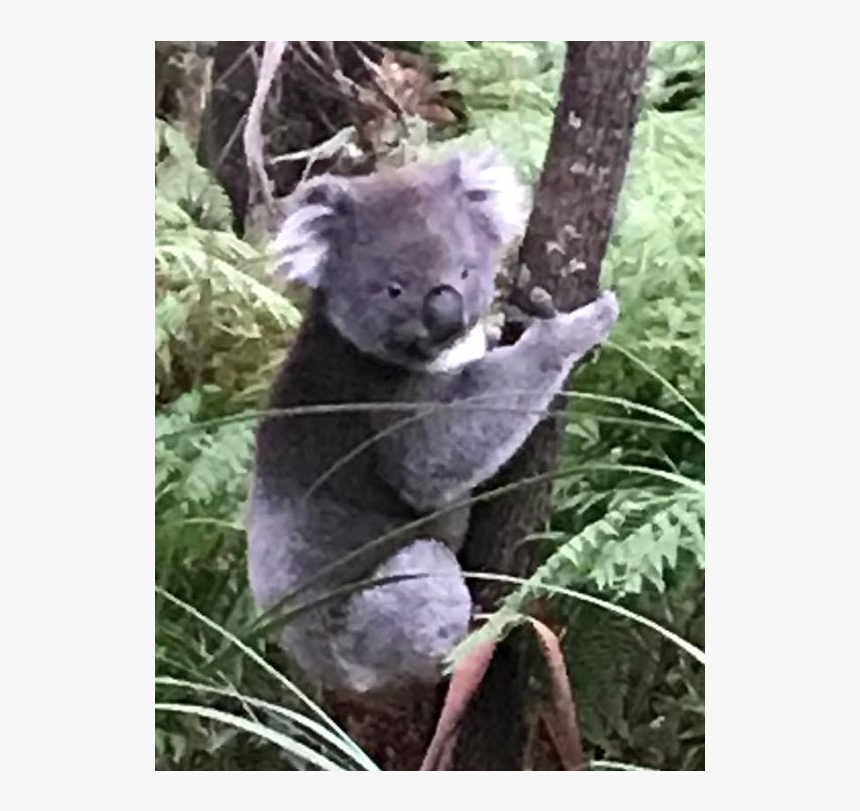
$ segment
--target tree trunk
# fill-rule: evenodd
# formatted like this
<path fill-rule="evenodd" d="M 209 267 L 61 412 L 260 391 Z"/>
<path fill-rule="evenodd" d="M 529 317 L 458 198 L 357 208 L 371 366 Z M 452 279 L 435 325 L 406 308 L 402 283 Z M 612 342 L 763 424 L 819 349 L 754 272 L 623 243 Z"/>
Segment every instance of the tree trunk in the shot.
<path fill-rule="evenodd" d="M 570 311 L 596 298 L 601 265 L 605 254 L 632 141 L 645 74 L 649 42 L 569 42 L 559 104 L 533 210 L 520 254 L 520 263 L 527 266 L 510 298 L 521 308 L 530 306 L 532 288 L 539 287 L 550 292 L 557 309 Z M 528 652 L 527 632 L 514 633 L 502 643 L 463 722 L 452 764 L 456 770 L 513 770 L 523 768 L 527 743 L 527 680 L 533 658 Z M 466 568 L 528 577 L 535 567 L 527 551 L 517 553 L 517 544 L 549 515 L 550 483 L 541 483 L 521 488 L 475 506 L 463 560 Z M 512 460 L 487 489 L 553 470 L 561 454 L 564 425 L 559 419 L 543 421 Z M 500 592 L 493 584 L 479 583 L 472 590 L 477 604 L 489 611 Z M 564 400 L 553 405 L 556 409 L 564 408 Z"/>

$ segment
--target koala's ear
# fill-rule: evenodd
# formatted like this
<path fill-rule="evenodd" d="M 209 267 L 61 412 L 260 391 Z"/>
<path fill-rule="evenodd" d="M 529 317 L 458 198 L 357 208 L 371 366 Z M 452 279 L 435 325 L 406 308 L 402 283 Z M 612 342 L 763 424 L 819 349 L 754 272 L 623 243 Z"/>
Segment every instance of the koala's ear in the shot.
<path fill-rule="evenodd" d="M 285 205 L 286 217 L 272 245 L 272 250 L 278 263 L 278 271 L 289 281 L 300 281 L 312 288 L 318 286 L 338 225 L 349 214 L 351 203 L 347 179 L 326 175 L 314 179 L 299 186 L 287 200 Z"/>
<path fill-rule="evenodd" d="M 501 243 L 508 242 L 524 229 L 529 213 L 529 195 L 525 187 L 521 184 L 512 168 L 493 149 L 477 153 L 458 153 L 451 162 L 455 183 L 465 196 L 468 209 L 492 238 Z"/>

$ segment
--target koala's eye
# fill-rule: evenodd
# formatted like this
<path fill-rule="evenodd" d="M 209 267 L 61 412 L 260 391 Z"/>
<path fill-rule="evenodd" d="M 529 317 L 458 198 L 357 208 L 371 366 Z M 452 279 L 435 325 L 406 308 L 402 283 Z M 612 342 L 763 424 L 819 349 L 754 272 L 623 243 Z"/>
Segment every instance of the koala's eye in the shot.
<path fill-rule="evenodd" d="M 461 278 L 464 280 L 468 278 L 470 274 L 470 268 L 467 267 L 462 270 L 461 274 Z"/>
<path fill-rule="evenodd" d="M 387 292 L 390 298 L 396 298 L 400 296 L 403 291 L 400 285 L 395 283 L 391 283 L 387 288 Z"/>

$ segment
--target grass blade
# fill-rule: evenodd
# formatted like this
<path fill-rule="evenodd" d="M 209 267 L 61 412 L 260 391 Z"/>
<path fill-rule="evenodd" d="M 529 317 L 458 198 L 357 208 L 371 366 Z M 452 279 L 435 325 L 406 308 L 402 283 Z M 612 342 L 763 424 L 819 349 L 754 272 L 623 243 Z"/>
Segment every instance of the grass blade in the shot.
<path fill-rule="evenodd" d="M 221 695 L 235 698 L 255 707 L 267 710 L 281 716 L 298 725 L 306 728 L 350 758 L 364 769 L 370 771 L 380 771 L 375 763 L 358 747 L 354 745 L 350 746 L 339 736 L 334 734 L 322 725 L 302 714 L 260 699 L 241 694 L 237 691 L 169 677 L 155 677 L 156 684 L 167 686 L 181 687 L 205 693 Z"/>
<path fill-rule="evenodd" d="M 325 771 L 345 771 L 345 769 L 306 746 L 286 735 L 263 725 L 233 714 L 203 706 L 172 703 L 155 703 L 155 711 L 180 713 L 218 721 L 265 739 L 277 745 L 282 749 Z"/>
<path fill-rule="evenodd" d="M 485 573 L 464 572 L 464 576 L 471 579 L 511 583 L 566 596 L 598 606 L 618 615 L 634 621 L 656 632 L 683 650 L 703 665 L 705 664 L 705 652 L 676 634 L 644 616 L 615 604 L 583 592 L 543 583 L 533 583 L 524 578 L 506 575 Z"/>

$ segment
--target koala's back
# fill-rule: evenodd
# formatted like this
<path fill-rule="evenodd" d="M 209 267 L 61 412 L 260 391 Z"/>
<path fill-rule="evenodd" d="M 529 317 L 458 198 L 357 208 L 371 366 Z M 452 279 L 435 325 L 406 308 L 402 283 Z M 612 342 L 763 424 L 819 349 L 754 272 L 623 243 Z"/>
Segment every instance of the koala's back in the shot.
<path fill-rule="evenodd" d="M 264 607 L 277 601 L 285 591 L 316 574 L 321 567 L 417 519 L 418 515 L 377 472 L 373 440 L 376 433 L 367 412 L 352 411 L 286 416 L 269 415 L 261 421 L 258 431 L 249 527 L 249 572 L 256 599 Z M 409 379 L 409 372 L 360 353 L 312 308 L 273 387 L 268 408 L 275 410 L 306 406 L 381 403 L 394 399 L 391 395 Z M 468 508 L 429 521 L 398 536 L 397 541 L 404 544 L 415 538 L 434 536 L 458 550 L 467 529 Z M 354 568 L 342 570 L 338 579 L 318 586 L 323 589 L 347 579 L 364 577 L 392 552 L 388 549 L 366 557 Z"/>
<path fill-rule="evenodd" d="M 367 412 L 349 410 L 344 412 L 303 414 L 294 416 L 268 416 L 262 420 L 257 434 L 256 473 L 259 487 L 269 496 L 304 497 L 312 486 L 316 495 L 349 502 L 357 509 L 387 512 L 403 518 L 405 505 L 375 474 L 372 453 L 363 453 L 332 471 L 348 452 L 373 435 Z M 384 397 L 385 390 L 395 388 L 404 372 L 360 353 L 339 335 L 324 318 L 311 311 L 273 386 L 268 407 L 274 410 L 308 406 L 324 408 L 329 405 L 367 404 Z"/>

